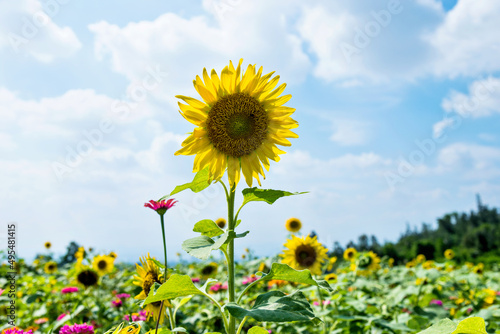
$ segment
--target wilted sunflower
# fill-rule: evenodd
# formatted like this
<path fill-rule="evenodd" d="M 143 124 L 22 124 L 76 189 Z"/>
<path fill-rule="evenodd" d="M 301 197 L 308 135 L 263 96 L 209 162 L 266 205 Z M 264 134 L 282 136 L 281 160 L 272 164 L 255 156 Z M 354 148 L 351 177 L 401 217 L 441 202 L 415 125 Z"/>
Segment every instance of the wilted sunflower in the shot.
<path fill-rule="evenodd" d="M 218 226 L 219 228 L 223 229 L 226 225 L 226 219 L 222 218 L 218 218 L 215 222 Z"/>
<path fill-rule="evenodd" d="M 57 263 L 53 261 L 50 261 L 45 264 L 44 269 L 45 273 L 50 274 L 52 274 L 56 272 L 57 270 Z"/>
<path fill-rule="evenodd" d="M 111 272 L 113 270 L 114 266 L 114 258 L 110 256 L 106 255 L 98 255 L 94 257 L 92 264 L 94 270 L 101 276 Z"/>
<path fill-rule="evenodd" d="M 46 249 L 50 249 L 51 247 L 51 242 L 45 242 L 44 246 Z"/>
<path fill-rule="evenodd" d="M 98 281 L 99 276 L 98 276 L 97 272 L 90 268 L 87 268 L 83 267 L 78 273 L 76 277 L 77 282 L 85 286 L 85 288 L 96 285 Z"/>
<path fill-rule="evenodd" d="M 136 299 L 142 300 L 146 299 L 155 283 L 163 284 L 163 275 L 160 271 L 160 269 L 154 262 L 152 257 L 148 253 L 147 257 L 139 258 L 142 265 L 136 264 L 136 270 L 138 275 L 134 276 L 133 284 L 142 288 L 141 292 L 134 298 Z M 158 318 L 160 311 L 161 302 L 159 301 L 146 305 L 145 310 L 149 311 L 148 314 L 148 318 L 152 314 L 156 322 Z M 160 319 L 160 322 L 163 323 L 166 312 L 166 307 L 163 307 Z M 169 302 L 165 300 L 164 305 L 171 306 Z"/>
<path fill-rule="evenodd" d="M 202 268 L 201 273 L 202 278 L 205 279 L 209 278 L 215 275 L 217 271 L 218 267 L 217 263 L 213 262 L 209 263 L 209 264 Z"/>
<path fill-rule="evenodd" d="M 351 247 L 349 248 L 348 248 L 344 251 L 343 256 L 346 261 L 350 261 L 355 258 L 355 257 L 357 253 L 356 249 L 352 247 Z"/>
<path fill-rule="evenodd" d="M 327 252 L 328 250 L 321 244 L 317 240 L 317 236 L 312 237 L 310 236 L 299 238 L 292 234 L 292 239 L 290 239 L 283 245 L 287 248 L 281 256 L 283 257 L 282 262 L 289 265 L 293 268 L 298 270 L 309 269 L 312 274 L 320 275 L 321 273 L 322 264 L 328 259 Z"/>
<path fill-rule="evenodd" d="M 262 67 L 256 72 L 256 65 L 248 65 L 246 72 L 241 71 L 242 58 L 235 70 L 232 62 L 222 70 L 220 78 L 214 69 L 209 76 L 207 69 L 203 69 L 203 81 L 198 75 L 194 81 L 194 86 L 202 98 L 203 102 L 194 98 L 178 95 L 186 104 L 179 103 L 182 116 L 197 127 L 182 144 L 183 148 L 174 154 L 179 155 L 195 155 L 193 172 L 198 172 L 208 166 L 210 180 L 219 180 L 227 168 L 230 185 L 238 184 L 241 170 L 250 188 L 254 177 L 260 183 L 259 174 L 265 177 L 262 165 L 269 171 L 269 159 L 279 161 L 279 154 L 285 153 L 276 146 L 292 146 L 286 138 L 299 138 L 291 129 L 298 127 L 298 123 L 290 117 L 296 109 L 283 106 L 291 97 L 290 95 L 281 96 L 287 84 L 281 84 L 277 89 L 279 75 L 271 79 L 274 72 L 262 75 Z"/>
<path fill-rule="evenodd" d="M 297 232 L 301 229 L 302 225 L 301 221 L 297 218 L 293 218 L 293 217 L 287 220 L 285 224 L 286 229 L 291 232 Z"/>
<path fill-rule="evenodd" d="M 449 260 L 453 259 L 455 256 L 455 254 L 453 250 L 451 249 L 447 249 L 444 253 L 445 258 Z"/>

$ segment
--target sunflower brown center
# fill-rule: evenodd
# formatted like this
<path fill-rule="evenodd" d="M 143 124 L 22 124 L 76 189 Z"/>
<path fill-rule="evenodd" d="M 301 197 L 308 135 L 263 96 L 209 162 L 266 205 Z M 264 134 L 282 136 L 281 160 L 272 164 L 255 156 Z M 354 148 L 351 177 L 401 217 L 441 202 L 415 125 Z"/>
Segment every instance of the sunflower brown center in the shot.
<path fill-rule="evenodd" d="M 295 229 L 299 228 L 300 227 L 300 223 L 298 221 L 294 220 L 293 219 L 290 223 L 290 228 Z"/>
<path fill-rule="evenodd" d="M 88 270 L 87 270 L 80 272 L 77 277 L 77 280 L 82 284 L 87 287 L 94 285 L 97 283 L 98 277 L 96 273 L 92 271 Z"/>
<path fill-rule="evenodd" d="M 213 273 L 214 269 L 214 267 L 209 265 L 210 266 L 205 266 L 202 270 L 202 274 L 205 275 L 209 275 Z"/>
<path fill-rule="evenodd" d="M 315 263 L 317 255 L 315 250 L 312 246 L 308 245 L 302 245 L 298 247 L 297 248 L 295 252 L 295 258 L 298 264 L 303 267 L 310 267 Z"/>
<path fill-rule="evenodd" d="M 160 283 L 161 283 L 156 275 L 152 273 L 148 273 L 144 279 L 143 282 L 143 290 L 147 297 L 147 295 L 149 295 L 150 290 L 152 286 L 153 286 L 155 282 Z"/>
<path fill-rule="evenodd" d="M 103 270 L 107 268 L 107 262 L 104 260 L 100 260 L 97 265 L 100 270 Z"/>
<path fill-rule="evenodd" d="M 206 125 L 207 133 L 207 137 L 217 150 L 226 155 L 238 158 L 249 154 L 256 150 L 262 143 L 266 139 L 269 122 L 267 114 L 261 103 L 256 99 L 245 93 L 235 93 L 223 97 L 214 104 L 208 114 Z"/>

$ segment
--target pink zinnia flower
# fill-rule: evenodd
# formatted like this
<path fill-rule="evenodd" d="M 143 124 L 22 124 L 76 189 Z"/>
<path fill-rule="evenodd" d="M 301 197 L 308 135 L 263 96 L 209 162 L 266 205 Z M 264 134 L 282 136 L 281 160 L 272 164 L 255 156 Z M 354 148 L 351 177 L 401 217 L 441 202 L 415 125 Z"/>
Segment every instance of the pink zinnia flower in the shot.
<path fill-rule="evenodd" d="M 41 324 L 42 324 L 48 321 L 48 318 L 41 318 L 37 319 L 33 322 L 38 325 Z"/>
<path fill-rule="evenodd" d="M 130 295 L 125 293 L 121 293 L 123 294 L 117 294 L 116 297 L 120 299 L 125 299 L 130 298 Z"/>
<path fill-rule="evenodd" d="M 242 282 L 243 285 L 249 284 L 255 282 L 253 281 L 259 280 L 257 279 L 259 278 L 254 275 L 246 277 L 245 277 Z"/>
<path fill-rule="evenodd" d="M 313 304 L 314 306 L 318 306 L 321 304 L 317 301 L 314 301 Z"/>
<path fill-rule="evenodd" d="M 63 288 L 61 291 L 62 294 L 65 294 L 77 292 L 79 291 L 78 287 L 65 287 L 67 288 Z"/>
<path fill-rule="evenodd" d="M 57 318 L 57 320 L 61 320 L 63 318 L 67 315 L 69 315 L 69 313 L 64 313 L 60 314 Z"/>
<path fill-rule="evenodd" d="M 93 326 L 85 324 L 75 324 L 71 326 L 67 325 L 61 328 L 59 334 L 77 334 L 75 333 L 82 334 L 94 334 L 94 331 Z"/>
<path fill-rule="evenodd" d="M 200 282 L 200 278 L 192 278 L 192 282 L 195 283 L 196 283 Z"/>
<path fill-rule="evenodd" d="M 5 330 L 5 334 L 32 334 L 32 330 L 26 331 L 26 332 L 21 329 L 17 328 L 18 327 L 15 327 Z"/>
<path fill-rule="evenodd" d="M 0 289 L 0 295 L 2 295 L 5 290 L 6 289 Z"/>
<path fill-rule="evenodd" d="M 432 299 L 434 300 L 431 300 L 429 304 L 432 305 L 436 305 L 443 306 L 443 302 L 440 300 Z"/>
<path fill-rule="evenodd" d="M 113 300 L 112 302 L 112 306 L 114 307 L 118 307 L 117 308 L 122 306 L 123 303 L 121 299 L 116 299 L 118 300 Z"/>
<path fill-rule="evenodd" d="M 150 200 L 149 203 L 145 203 L 144 206 L 152 209 L 156 211 L 159 215 L 164 215 L 166 211 L 174 206 L 174 204 L 178 202 L 173 199 L 168 199 L 170 200 L 164 200 L 158 201 Z"/>

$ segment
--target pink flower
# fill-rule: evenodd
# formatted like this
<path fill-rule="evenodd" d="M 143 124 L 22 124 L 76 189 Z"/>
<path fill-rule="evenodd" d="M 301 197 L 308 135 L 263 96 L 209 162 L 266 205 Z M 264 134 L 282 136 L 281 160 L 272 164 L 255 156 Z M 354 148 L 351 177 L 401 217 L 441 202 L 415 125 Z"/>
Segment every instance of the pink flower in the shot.
<path fill-rule="evenodd" d="M 32 330 L 26 331 L 26 332 L 21 329 L 17 328 L 18 327 L 15 327 L 5 330 L 5 334 L 32 334 Z"/>
<path fill-rule="evenodd" d="M 497 291 L 496 293 L 499 297 L 500 295 L 500 291 Z M 1 296 L 1 292 L 0 294 Z"/>
<path fill-rule="evenodd" d="M 33 322 L 38 325 L 41 324 L 46 323 L 48 320 L 48 318 L 41 318 L 37 319 Z"/>
<path fill-rule="evenodd" d="M 429 304 L 432 305 L 436 305 L 443 306 L 443 302 L 440 300 L 432 299 L 434 300 L 431 300 Z"/>
<path fill-rule="evenodd" d="M 146 321 L 147 319 L 148 312 L 145 310 L 140 310 L 139 313 L 136 313 L 132 314 L 132 321 L 136 322 L 137 321 Z M 125 320 L 130 321 L 130 316 L 128 315 L 126 315 L 122 318 Z"/>
<path fill-rule="evenodd" d="M 118 300 L 113 300 L 112 302 L 112 306 L 117 308 L 122 306 L 123 303 L 121 299 L 116 299 Z"/>
<path fill-rule="evenodd" d="M 59 334 L 77 334 L 75 333 L 82 334 L 94 334 L 94 331 L 93 326 L 85 324 L 75 324 L 71 326 L 67 325 L 66 325 L 60 329 Z"/>
<path fill-rule="evenodd" d="M 169 199 L 168 201 L 164 200 L 158 201 L 150 200 L 149 203 L 145 203 L 144 206 L 152 209 L 156 211 L 159 215 L 164 215 L 167 210 L 171 208 L 178 202 L 173 199 Z"/>
<path fill-rule="evenodd" d="M 195 283 L 196 283 L 200 282 L 200 278 L 192 278 L 192 282 Z"/>
<path fill-rule="evenodd" d="M 0 289 L 0 295 L 2 295 L 5 290 L 6 289 Z"/>
<path fill-rule="evenodd" d="M 228 288 L 228 284 L 227 282 L 223 283 L 225 284 L 217 283 L 210 287 L 210 290 L 214 292 L 217 292 L 221 290 L 227 290 Z"/>
<path fill-rule="evenodd" d="M 130 298 L 130 295 L 125 293 L 121 293 L 123 294 L 117 294 L 116 297 L 120 299 L 125 299 Z"/>
<path fill-rule="evenodd" d="M 61 320 L 63 318 L 67 315 L 69 315 L 69 313 L 63 313 L 57 317 L 57 320 Z"/>
<path fill-rule="evenodd" d="M 314 301 L 313 304 L 314 306 L 318 306 L 321 304 L 317 301 Z"/>
<path fill-rule="evenodd" d="M 324 300 L 323 303 L 323 305 L 328 305 L 332 302 L 329 300 Z"/>
<path fill-rule="evenodd" d="M 245 277 L 242 282 L 243 285 L 249 284 L 257 280 L 259 280 L 257 279 L 259 278 L 254 275 L 246 277 Z"/>
<path fill-rule="evenodd" d="M 65 287 L 67 288 L 63 288 L 61 291 L 62 294 L 65 294 L 77 292 L 79 291 L 78 287 Z"/>

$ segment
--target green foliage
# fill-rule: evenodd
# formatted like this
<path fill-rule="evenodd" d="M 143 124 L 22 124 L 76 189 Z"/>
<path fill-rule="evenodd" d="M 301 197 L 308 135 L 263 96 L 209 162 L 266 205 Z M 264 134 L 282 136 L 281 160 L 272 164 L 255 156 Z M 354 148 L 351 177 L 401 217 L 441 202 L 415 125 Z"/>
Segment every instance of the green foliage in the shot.
<path fill-rule="evenodd" d="M 458 325 L 450 319 L 445 319 L 441 320 L 437 323 L 431 327 L 419 333 L 420 334 L 488 334 L 486 331 L 484 319 L 477 317 L 470 317 L 459 322 Z"/>
<path fill-rule="evenodd" d="M 261 189 L 254 187 L 252 188 L 247 188 L 242 191 L 244 198 L 242 206 L 252 201 L 264 201 L 269 204 L 273 204 L 277 200 L 282 197 L 296 195 L 304 194 L 308 192 L 296 192 L 294 193 L 286 191 L 269 189 Z"/>

